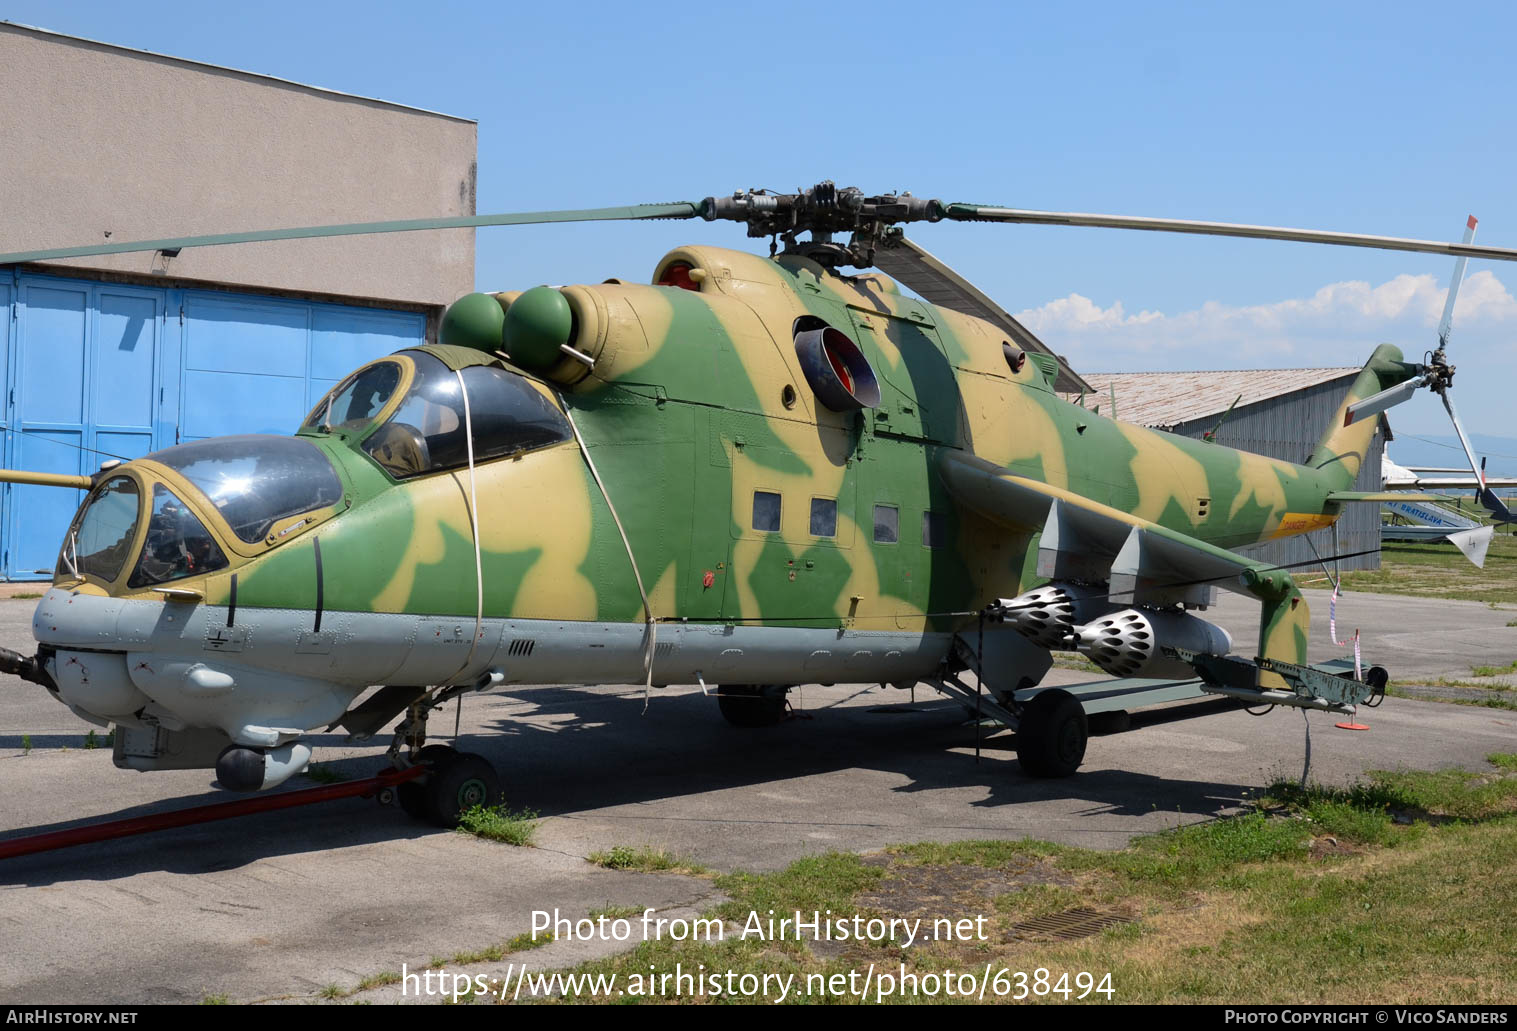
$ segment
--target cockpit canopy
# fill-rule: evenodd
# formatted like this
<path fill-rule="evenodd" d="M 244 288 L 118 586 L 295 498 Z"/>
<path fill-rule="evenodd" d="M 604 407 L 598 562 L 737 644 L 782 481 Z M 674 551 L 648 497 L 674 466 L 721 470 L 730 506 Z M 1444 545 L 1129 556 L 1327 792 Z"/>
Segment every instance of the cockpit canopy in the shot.
<path fill-rule="evenodd" d="M 361 369 L 338 385 L 310 414 L 301 432 L 340 432 L 360 440 L 358 447 L 398 480 L 468 465 L 469 443 L 464 426 L 472 424 L 473 457 L 476 463 L 565 441 L 573 434 L 564 415 L 529 380 L 496 364 L 469 364 L 456 370 L 425 350 L 409 350 Z M 411 365 L 411 377 L 397 403 L 391 404 L 406 371 L 404 362 Z"/>
<path fill-rule="evenodd" d="M 190 483 L 219 514 L 236 537 L 248 545 L 264 540 L 281 521 L 337 505 L 343 498 L 343 485 L 327 456 L 308 440 L 268 435 L 245 435 L 210 439 L 175 446 L 149 455 L 145 460 L 171 469 Z M 195 510 L 168 485 L 152 482 L 146 500 L 139 479 L 122 473 L 109 477 L 95 487 L 75 518 L 60 554 L 58 574 L 92 576 L 109 583 L 118 580 L 133 555 L 143 518 L 148 522 L 127 586 L 138 589 L 227 567 L 227 556 Z"/>

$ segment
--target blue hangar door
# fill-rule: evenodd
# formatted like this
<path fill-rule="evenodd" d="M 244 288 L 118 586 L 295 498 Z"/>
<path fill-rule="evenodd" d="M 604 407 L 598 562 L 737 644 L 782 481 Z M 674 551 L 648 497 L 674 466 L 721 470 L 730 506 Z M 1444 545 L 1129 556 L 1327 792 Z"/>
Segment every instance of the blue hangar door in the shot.
<path fill-rule="evenodd" d="M 9 313 L 4 352 L 6 403 L 0 412 L 6 468 L 88 475 L 110 458 L 132 459 L 183 441 L 234 433 L 292 433 L 317 399 L 345 374 L 366 361 L 425 341 L 426 319 L 420 314 L 231 293 L 129 286 L 11 272 L 0 274 L 0 302 Z M 9 580 L 49 579 L 66 526 L 83 497 L 83 491 L 6 484 L 0 521 L 0 575 Z"/>

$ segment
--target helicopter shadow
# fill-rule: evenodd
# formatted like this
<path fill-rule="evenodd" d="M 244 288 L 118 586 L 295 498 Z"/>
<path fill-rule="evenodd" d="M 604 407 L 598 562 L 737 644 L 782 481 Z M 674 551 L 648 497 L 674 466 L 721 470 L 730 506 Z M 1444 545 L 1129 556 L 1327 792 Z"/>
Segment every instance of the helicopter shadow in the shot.
<path fill-rule="evenodd" d="M 966 751 L 976 743 L 976 726 L 959 704 L 934 698 L 904 705 L 802 707 L 777 728 L 741 729 L 726 724 L 712 698 L 653 696 L 645 713 L 642 692 L 611 695 L 574 688 L 541 687 L 499 697 L 495 707 L 505 709 L 456 739 L 457 747 L 486 756 L 501 773 L 508 807 L 530 809 L 544 817 L 574 817 L 620 806 L 644 805 L 857 770 L 895 775 L 905 782 L 887 790 L 904 797 L 983 786 L 989 794 L 968 805 L 1006 814 L 1005 833 L 1037 836 L 1047 812 L 1033 807 L 1046 802 L 1080 802 L 1074 816 L 1142 817 L 1157 809 L 1192 817 L 1213 817 L 1241 803 L 1250 785 L 1207 780 L 1176 780 L 1112 769 L 1084 769 L 1072 779 L 1042 780 L 1024 776 L 1015 758 L 1015 735 L 981 728 L 978 760 Z M 47 885 L 81 879 L 114 880 L 148 872 L 199 874 L 236 869 L 263 859 L 426 838 L 439 832 L 371 799 L 352 798 L 174 829 L 0 861 L 0 885 Z M 144 816 L 228 798 L 218 791 L 151 802 L 110 815 L 113 820 Z M 350 780 L 374 775 L 383 764 L 382 756 L 373 754 L 319 761 L 323 768 Z M 13 830 L 4 838 L 89 826 L 97 817 Z M 848 810 L 829 801 L 811 823 L 847 822 Z M 736 815 L 725 809 L 708 818 L 715 823 Z M 902 798 L 902 803 L 924 808 L 933 802 Z M 333 746 L 343 742 L 341 735 L 324 735 Z M 902 837 L 924 832 L 902 827 Z"/>
<path fill-rule="evenodd" d="M 508 801 L 548 815 L 565 816 L 622 805 L 637 805 L 853 770 L 893 774 L 906 779 L 891 792 L 908 796 L 985 785 L 990 795 L 970 805 L 990 809 L 1064 799 L 1088 801 L 1086 812 L 1138 817 L 1159 808 L 1191 816 L 1213 816 L 1240 803 L 1253 785 L 1209 780 L 1176 780 L 1117 770 L 1082 769 L 1076 777 L 1054 780 L 1027 777 L 1015 759 L 1016 735 L 984 728 L 978 736 L 980 759 L 963 753 L 977 743 L 975 723 L 958 703 L 934 699 L 907 705 L 801 708 L 777 728 L 742 729 L 729 726 L 716 711 L 715 698 L 653 699 L 644 715 L 642 694 L 592 696 L 573 688 L 539 688 L 515 696 L 538 704 L 535 714 L 492 718 L 492 732 L 466 745 L 484 755 L 501 771 Z M 1181 711 L 1161 710 L 1132 717 L 1133 729 L 1230 711 L 1236 706 L 1230 702 Z"/>

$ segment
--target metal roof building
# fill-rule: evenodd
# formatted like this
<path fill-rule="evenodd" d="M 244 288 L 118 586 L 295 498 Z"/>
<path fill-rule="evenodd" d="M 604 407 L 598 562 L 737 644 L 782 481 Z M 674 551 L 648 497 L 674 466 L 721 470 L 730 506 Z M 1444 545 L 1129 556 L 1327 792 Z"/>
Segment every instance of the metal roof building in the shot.
<path fill-rule="evenodd" d="M 2 466 L 76 475 L 93 473 L 105 459 L 129 459 L 201 437 L 253 432 L 291 433 L 321 394 L 360 363 L 431 338 L 443 307 L 474 287 L 473 230 L 447 230 L 164 250 L 0 266 L 0 374 L 4 381 Z M 14 254 L 59 247 L 317 224 L 475 213 L 476 125 L 473 120 L 0 21 L 0 85 L 5 95 L 0 150 L 0 253 Z M 47 578 L 81 491 L 8 484 L 0 493 L 0 579 Z"/>
<path fill-rule="evenodd" d="M 1296 462 L 1304 461 L 1335 415 L 1359 367 L 1187 372 L 1087 373 L 1084 377 L 1095 391 L 1085 401 L 1124 421 L 1203 440 L 1215 427 L 1217 444 Z M 1379 569 L 1380 513 L 1377 504 L 1348 504 L 1336 527 L 1338 554 L 1368 553 L 1341 560 L 1341 569 Z M 1238 550 L 1249 557 L 1310 572 L 1316 555 L 1330 556 L 1333 546 L 1331 530 L 1280 540 Z M 1353 490 L 1381 490 L 1381 458 L 1391 430 L 1382 415 Z"/>

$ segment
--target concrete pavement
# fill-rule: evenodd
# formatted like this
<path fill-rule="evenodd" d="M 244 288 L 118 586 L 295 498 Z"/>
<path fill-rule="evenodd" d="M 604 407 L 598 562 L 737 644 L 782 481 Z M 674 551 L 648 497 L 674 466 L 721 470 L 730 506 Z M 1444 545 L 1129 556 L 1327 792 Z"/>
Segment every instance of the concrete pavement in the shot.
<path fill-rule="evenodd" d="M 904 841 L 1035 837 L 1100 848 L 1119 848 L 1132 836 L 1229 812 L 1277 776 L 1300 776 L 1310 745 L 1311 774 L 1322 781 L 1346 783 L 1372 768 L 1482 767 L 1486 753 L 1517 750 L 1517 712 L 1392 699 L 1365 716 L 1370 733 L 1336 731 L 1333 716 L 1279 711 L 1257 718 L 1227 707 L 1154 711 L 1123 735 L 1092 738 L 1082 772 L 1067 781 L 1032 781 L 1020 774 L 1009 734 L 990 735 L 975 762 L 976 731 L 961 708 L 921 688 L 913 694 L 866 684 L 797 691 L 798 717 L 767 731 L 736 731 L 695 688 L 656 690 L 646 714 L 637 687 L 517 688 L 464 702 L 460 746 L 491 758 L 506 779 L 509 804 L 543 813 L 536 849 L 513 848 L 419 826 L 395 810 L 350 800 L 0 862 L 0 997 L 8 1001 L 191 1001 L 223 993 L 237 1000 L 313 996 L 321 987 L 503 941 L 529 929 L 532 909 L 555 909 L 578 916 L 608 904 L 694 911 L 715 897 L 709 879 L 604 871 L 581 859 L 589 851 L 624 844 L 664 847 L 717 869 L 776 869 L 801 856 L 831 849 L 862 851 Z M 114 769 L 107 749 L 80 749 L 86 727 L 34 685 L 0 681 L 0 837 L 220 799 L 209 770 L 137 774 Z M 1339 607 L 1345 626 L 1364 626 L 1366 652 L 1398 675 L 1466 674 L 1471 664 L 1511 661 L 1517 639 L 1512 614 L 1477 604 L 1351 594 Z M 355 778 L 374 772 L 387 741 L 359 748 L 318 734 L 317 760 Z M 27 649 L 31 601 L 0 601 L 0 645 Z M 1238 652 L 1250 655 L 1253 608 L 1227 597 L 1209 614 L 1234 632 Z M 1327 657 L 1325 595 L 1312 598 L 1316 658 Z M 556 945 L 528 957 L 552 966 L 577 957 Z M 446 739 L 453 720 L 440 717 L 432 727 Z M 1060 669 L 1063 683 L 1092 677 Z"/>

